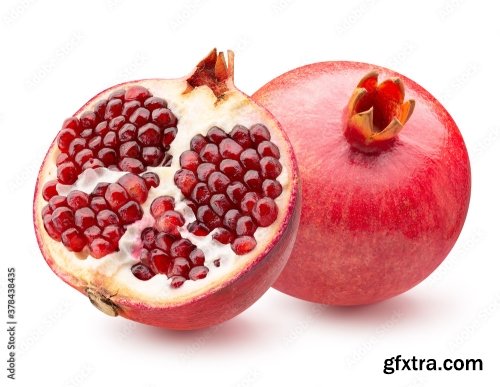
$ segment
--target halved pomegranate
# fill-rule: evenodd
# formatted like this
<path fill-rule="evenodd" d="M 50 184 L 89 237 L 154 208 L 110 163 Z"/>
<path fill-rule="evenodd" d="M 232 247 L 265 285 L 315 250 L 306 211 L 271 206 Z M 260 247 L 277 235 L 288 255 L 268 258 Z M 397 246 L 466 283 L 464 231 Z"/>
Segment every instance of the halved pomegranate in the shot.
<path fill-rule="evenodd" d="M 233 86 L 233 54 L 229 51 L 227 65 L 223 54 L 213 50 L 188 77 L 180 79 L 149 79 L 120 84 L 99 93 L 67 120 L 49 149 L 40 170 L 34 197 L 34 222 L 39 245 L 48 264 L 59 277 L 84 294 L 102 311 L 113 316 L 118 315 L 147 324 L 175 329 L 196 329 L 222 322 L 238 314 L 258 299 L 272 284 L 286 263 L 295 239 L 300 213 L 300 199 L 296 161 L 287 138 L 270 114 Z"/>
<path fill-rule="evenodd" d="M 352 62 L 324 62 L 304 66 L 279 76 L 257 91 L 253 98 L 272 112 L 289 136 L 297 155 L 303 186 L 304 203 L 298 236 L 291 258 L 274 286 L 287 294 L 314 302 L 337 305 L 366 304 L 386 299 L 406 291 L 424 279 L 444 260 L 456 241 L 464 223 L 469 203 L 471 186 L 470 166 L 466 148 L 456 124 L 441 104 L 427 91 L 411 80 L 391 70 L 368 64 Z"/>

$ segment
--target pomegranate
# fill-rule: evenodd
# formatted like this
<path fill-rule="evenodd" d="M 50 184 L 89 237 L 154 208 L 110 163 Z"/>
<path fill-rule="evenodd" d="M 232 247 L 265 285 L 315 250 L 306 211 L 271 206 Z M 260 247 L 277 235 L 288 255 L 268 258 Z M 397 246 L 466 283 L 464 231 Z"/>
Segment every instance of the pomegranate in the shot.
<path fill-rule="evenodd" d="M 288 72 L 271 81 L 254 94 L 253 99 L 270 110 L 286 131 L 295 149 L 303 184 L 303 207 L 298 236 L 290 260 L 273 287 L 295 297 L 315 302 L 336 305 L 366 304 L 386 299 L 406 291 L 425 279 L 445 258 L 457 239 L 464 223 L 470 198 L 471 182 L 468 154 L 457 126 L 442 105 L 422 87 L 409 79 L 388 69 L 368 64 L 349 62 L 326 62 L 308 65 Z"/>
<path fill-rule="evenodd" d="M 235 88 L 233 81 L 233 54 L 229 51 L 227 65 L 224 54 L 213 50 L 188 77 L 180 79 L 149 79 L 120 84 L 101 92 L 66 120 L 49 149 L 39 172 L 34 199 L 34 223 L 39 246 L 48 264 L 59 277 L 88 297 L 97 308 L 112 316 L 119 315 L 142 323 L 179 330 L 203 328 L 232 318 L 255 302 L 273 283 L 286 263 L 295 239 L 300 213 L 300 199 L 296 161 L 290 144 L 277 123 L 269 113 Z"/>

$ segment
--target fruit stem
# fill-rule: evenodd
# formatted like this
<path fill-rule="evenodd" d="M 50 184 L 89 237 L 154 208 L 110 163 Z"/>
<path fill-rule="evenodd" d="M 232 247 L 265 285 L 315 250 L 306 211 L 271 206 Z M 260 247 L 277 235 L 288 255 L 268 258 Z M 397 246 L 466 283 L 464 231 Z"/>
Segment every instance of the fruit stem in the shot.
<path fill-rule="evenodd" d="M 215 48 L 201 61 L 200 61 L 193 73 L 187 80 L 188 86 L 185 92 L 191 92 L 195 87 L 207 86 L 211 89 L 218 100 L 222 98 L 225 93 L 231 88 L 234 74 L 234 52 L 228 49 L 227 56 L 227 64 L 223 52 L 218 52 Z"/>
<path fill-rule="evenodd" d="M 379 84 L 377 71 L 371 71 L 360 80 L 349 101 L 347 110 L 348 114 L 345 136 L 353 147 L 364 152 L 371 153 L 378 152 L 389 147 L 412 115 L 416 102 L 412 99 L 404 101 L 405 92 L 403 82 L 398 78 L 390 78 Z"/>

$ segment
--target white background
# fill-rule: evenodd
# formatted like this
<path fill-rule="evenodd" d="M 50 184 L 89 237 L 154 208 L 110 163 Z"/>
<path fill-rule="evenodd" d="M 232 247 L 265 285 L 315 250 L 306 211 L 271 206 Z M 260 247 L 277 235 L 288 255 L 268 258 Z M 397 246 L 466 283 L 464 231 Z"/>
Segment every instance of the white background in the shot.
<path fill-rule="evenodd" d="M 375 0 L 323 2 L 283 0 L 240 2 L 201 0 L 151 2 L 126 0 L 47 2 L 32 0 L 2 0 L 0 4 L 0 66 L 1 250 L 0 385 L 107 386 L 159 387 L 171 385 L 202 386 L 500 386 L 500 320 L 499 205 L 500 125 L 496 116 L 499 104 L 499 48 L 498 3 L 493 1 L 441 0 L 431 2 Z M 473 179 L 472 199 L 466 224 L 456 246 L 440 268 L 420 285 L 403 295 L 376 305 L 352 308 L 322 307 L 297 300 L 271 290 L 239 317 L 214 328 L 193 332 L 170 332 L 103 315 L 93 308 L 85 298 L 56 278 L 45 263 L 37 247 L 32 225 L 31 202 L 38 167 L 62 121 L 99 90 L 118 82 L 145 77 L 176 77 L 185 75 L 213 47 L 236 51 L 236 84 L 249 95 L 272 78 L 292 68 L 317 61 L 349 59 L 379 64 L 403 73 L 424 86 L 445 105 L 461 129 L 471 156 Z M 382 371 L 384 358 L 398 355 L 430 358 L 483 358 L 484 372 L 401 372 L 386 376 Z M 15 266 L 17 274 L 17 381 L 6 379 L 6 267 Z"/>

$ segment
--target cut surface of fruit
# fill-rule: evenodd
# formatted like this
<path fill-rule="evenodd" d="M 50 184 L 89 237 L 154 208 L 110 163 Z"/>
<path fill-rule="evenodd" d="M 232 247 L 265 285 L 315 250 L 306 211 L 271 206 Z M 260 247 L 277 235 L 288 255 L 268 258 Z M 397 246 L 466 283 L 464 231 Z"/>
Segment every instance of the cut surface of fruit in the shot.
<path fill-rule="evenodd" d="M 407 291 L 427 277 L 445 258 L 457 240 L 466 217 L 471 191 L 470 165 L 465 144 L 455 123 L 443 106 L 428 92 L 411 80 L 388 69 L 368 64 L 352 62 L 323 62 L 300 67 L 276 78 L 256 92 L 252 98 L 270 110 L 290 138 L 296 152 L 301 175 L 304 203 L 297 240 L 290 260 L 274 286 L 277 290 L 305 300 L 332 305 L 353 305 L 377 302 Z M 270 198 L 280 189 L 269 182 L 265 189 Z"/>
<path fill-rule="evenodd" d="M 296 162 L 288 140 L 272 116 L 233 86 L 233 53 L 226 58 L 214 50 L 189 77 L 178 79 L 152 79 L 130 82 L 112 87 L 98 94 L 67 120 L 48 151 L 39 173 L 34 200 L 34 222 L 39 244 L 46 261 L 58 276 L 89 297 L 93 304 L 107 314 L 120 315 L 144 323 L 175 329 L 192 329 L 205 327 L 227 320 L 247 308 L 270 287 L 288 259 L 296 234 L 300 212 L 300 195 Z"/>

